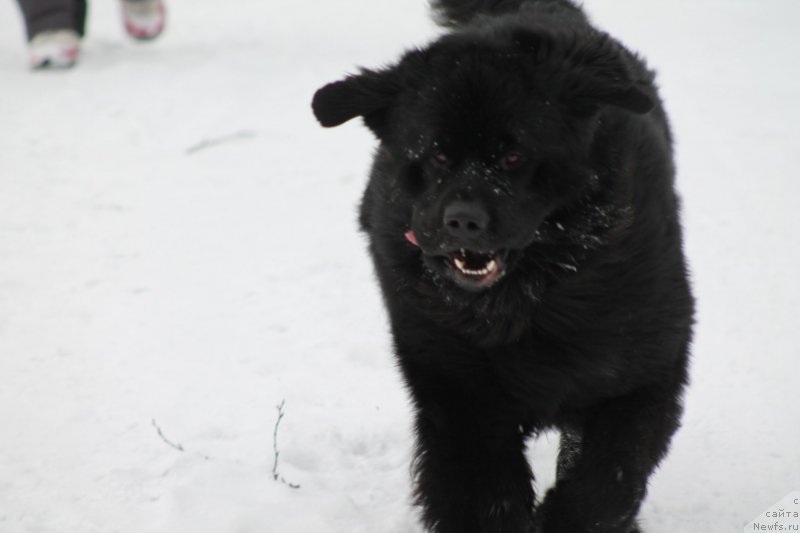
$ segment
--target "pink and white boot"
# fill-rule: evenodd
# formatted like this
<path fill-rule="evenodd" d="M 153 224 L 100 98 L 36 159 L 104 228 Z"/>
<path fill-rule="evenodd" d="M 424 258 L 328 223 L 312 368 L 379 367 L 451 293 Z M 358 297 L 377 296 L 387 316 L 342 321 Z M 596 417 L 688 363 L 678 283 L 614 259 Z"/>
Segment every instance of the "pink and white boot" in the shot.
<path fill-rule="evenodd" d="M 166 12 L 164 4 L 162 0 L 122 0 L 122 8 L 124 25 L 128 34 L 135 39 L 140 40 L 151 40 L 156 38 L 163 32 L 166 19 Z"/>
<path fill-rule="evenodd" d="M 69 29 L 60 29 L 58 30 L 47 30 L 34 35 L 29 44 L 29 54 L 31 67 L 38 70 L 51 68 L 58 69 L 70 68 L 76 63 L 80 49 L 80 36 L 76 31 Z"/>

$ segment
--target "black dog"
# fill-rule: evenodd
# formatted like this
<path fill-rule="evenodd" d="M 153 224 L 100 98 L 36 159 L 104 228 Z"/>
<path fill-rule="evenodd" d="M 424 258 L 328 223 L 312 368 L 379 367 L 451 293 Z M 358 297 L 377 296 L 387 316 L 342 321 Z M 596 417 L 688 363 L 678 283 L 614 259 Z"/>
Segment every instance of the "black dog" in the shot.
<path fill-rule="evenodd" d="M 361 207 L 361 218 L 391 321 L 397 355 L 416 408 L 416 494 L 427 529 L 439 533 L 626 533 L 637 531 L 636 518 L 650 474 L 665 454 L 682 412 L 680 399 L 686 381 L 693 306 L 682 249 L 670 135 L 651 71 L 620 43 L 591 26 L 580 9 L 567 0 L 437 0 L 433 5 L 452 31 L 423 49 L 410 51 L 393 67 L 363 72 L 319 89 L 312 106 L 321 124 L 331 128 L 359 115 L 381 141 Z M 525 438 L 548 426 L 558 428 L 562 436 L 556 484 L 537 507 L 525 451 Z"/>

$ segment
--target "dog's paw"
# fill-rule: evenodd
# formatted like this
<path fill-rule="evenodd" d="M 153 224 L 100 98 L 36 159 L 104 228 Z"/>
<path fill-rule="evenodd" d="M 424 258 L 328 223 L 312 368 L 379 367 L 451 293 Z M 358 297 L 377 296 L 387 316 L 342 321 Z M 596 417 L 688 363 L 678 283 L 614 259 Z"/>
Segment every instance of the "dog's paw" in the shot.
<path fill-rule="evenodd" d="M 578 504 L 563 491 L 555 487 L 548 491 L 542 503 L 537 507 L 534 533 L 644 533 L 637 521 L 633 518 L 635 511 L 613 517 L 596 515 L 599 509 Z M 577 509 L 583 509 L 592 516 L 597 516 L 594 521 L 590 517 L 576 512 Z"/>

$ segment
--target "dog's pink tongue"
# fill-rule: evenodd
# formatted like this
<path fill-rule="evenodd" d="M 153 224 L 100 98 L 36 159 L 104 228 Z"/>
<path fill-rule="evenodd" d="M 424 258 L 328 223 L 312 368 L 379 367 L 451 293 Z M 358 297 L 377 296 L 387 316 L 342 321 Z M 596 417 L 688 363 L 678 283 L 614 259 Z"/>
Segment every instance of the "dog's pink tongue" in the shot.
<path fill-rule="evenodd" d="M 404 234 L 406 239 L 411 243 L 416 246 L 419 246 L 415 235 L 413 231 L 409 230 Z"/>

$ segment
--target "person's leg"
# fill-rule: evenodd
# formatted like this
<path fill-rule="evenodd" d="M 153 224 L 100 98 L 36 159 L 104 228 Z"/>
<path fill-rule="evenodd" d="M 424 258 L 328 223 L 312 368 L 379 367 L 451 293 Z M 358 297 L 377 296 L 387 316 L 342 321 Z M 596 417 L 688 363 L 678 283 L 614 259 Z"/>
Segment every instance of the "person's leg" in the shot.
<path fill-rule="evenodd" d="M 87 8 L 87 0 L 18 0 L 24 17 L 29 44 L 30 64 L 34 69 L 53 68 L 67 68 L 74 65 L 79 54 L 80 40 L 84 33 Z"/>
<path fill-rule="evenodd" d="M 73 30 L 81 37 L 84 32 L 87 7 L 86 0 L 18 0 L 25 21 L 27 37 L 30 42 L 36 35 L 49 30 Z"/>

